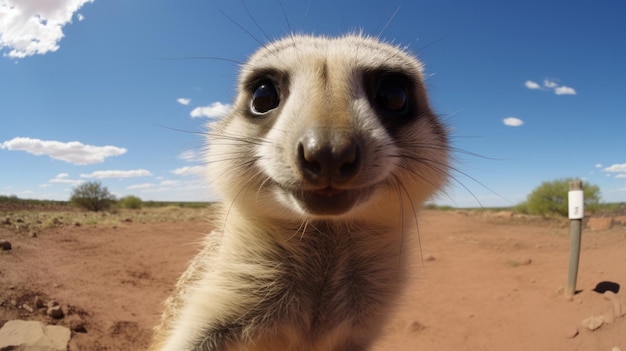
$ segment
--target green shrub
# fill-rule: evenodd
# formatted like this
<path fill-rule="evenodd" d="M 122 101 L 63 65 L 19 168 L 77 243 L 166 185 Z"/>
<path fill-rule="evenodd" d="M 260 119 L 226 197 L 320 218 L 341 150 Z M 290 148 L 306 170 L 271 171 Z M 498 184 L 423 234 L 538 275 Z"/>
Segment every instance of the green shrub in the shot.
<path fill-rule="evenodd" d="M 143 201 L 138 197 L 131 195 L 129 195 L 119 200 L 119 204 L 122 208 L 131 209 L 141 209 L 143 205 Z"/>
<path fill-rule="evenodd" d="M 517 210 L 524 213 L 546 216 L 553 215 L 568 216 L 568 200 L 569 184 L 572 178 L 566 178 L 542 183 L 541 185 L 536 188 L 527 196 L 527 201 L 516 206 Z M 583 186 L 585 209 L 586 212 L 593 212 L 599 206 L 600 196 L 600 191 L 598 186 L 583 182 Z"/>

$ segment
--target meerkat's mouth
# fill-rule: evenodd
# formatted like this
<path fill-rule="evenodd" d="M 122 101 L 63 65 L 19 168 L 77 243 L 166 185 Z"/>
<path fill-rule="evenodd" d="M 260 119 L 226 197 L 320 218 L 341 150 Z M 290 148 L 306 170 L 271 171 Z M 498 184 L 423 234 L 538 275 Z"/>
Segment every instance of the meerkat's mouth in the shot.
<path fill-rule="evenodd" d="M 296 190 L 288 191 L 290 196 L 299 206 L 305 212 L 313 215 L 328 216 L 334 216 L 341 215 L 346 213 L 363 201 L 371 194 L 372 188 L 344 189 L 340 189 L 329 186 L 325 188 L 312 190 Z"/>

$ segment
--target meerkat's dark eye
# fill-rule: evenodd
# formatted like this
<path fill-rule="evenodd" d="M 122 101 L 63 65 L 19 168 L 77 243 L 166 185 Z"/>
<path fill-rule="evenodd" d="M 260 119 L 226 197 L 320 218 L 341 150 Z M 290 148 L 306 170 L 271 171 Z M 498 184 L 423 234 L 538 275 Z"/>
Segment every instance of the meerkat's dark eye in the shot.
<path fill-rule="evenodd" d="M 279 105 L 279 98 L 278 93 L 274 84 L 270 81 L 263 81 L 257 85 L 253 93 L 252 98 L 250 103 L 251 111 L 256 114 L 263 114 L 275 108 Z"/>
<path fill-rule="evenodd" d="M 376 92 L 375 100 L 379 107 L 391 112 L 402 112 L 407 107 L 407 91 L 403 82 L 395 77 L 385 77 L 380 83 Z"/>

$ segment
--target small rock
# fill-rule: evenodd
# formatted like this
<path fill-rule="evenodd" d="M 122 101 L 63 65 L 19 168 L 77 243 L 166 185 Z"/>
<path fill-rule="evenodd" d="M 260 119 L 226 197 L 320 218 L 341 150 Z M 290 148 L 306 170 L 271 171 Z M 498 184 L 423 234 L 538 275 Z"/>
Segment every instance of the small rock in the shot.
<path fill-rule="evenodd" d="M 124 222 L 127 223 L 131 223 L 134 221 L 130 218 L 126 218 L 122 221 Z"/>
<path fill-rule="evenodd" d="M 565 338 L 571 339 L 575 337 L 579 334 L 579 330 L 578 329 L 576 326 L 573 326 L 567 330 L 565 336 L 567 337 Z"/>
<path fill-rule="evenodd" d="M 34 311 L 34 309 L 27 304 L 22 304 L 22 308 L 27 311 L 31 313 L 35 312 Z"/>
<path fill-rule="evenodd" d="M 65 314 L 60 306 L 56 306 L 48 308 L 47 313 L 47 315 L 55 319 L 62 319 L 65 315 Z"/>
<path fill-rule="evenodd" d="M 49 308 L 51 308 L 59 305 L 59 303 L 58 302 L 54 300 L 51 300 L 47 302 L 46 306 Z"/>
<path fill-rule="evenodd" d="M 582 325 L 591 331 L 594 331 L 598 329 L 603 325 L 604 321 L 602 317 L 593 316 L 585 319 L 582 321 Z"/>
<path fill-rule="evenodd" d="M 37 238 L 37 232 L 32 232 L 28 235 L 32 238 Z"/>
<path fill-rule="evenodd" d="M 522 260 L 521 263 L 523 265 L 530 265 L 532 263 L 532 259 L 530 258 L 526 258 Z"/>
<path fill-rule="evenodd" d="M 53 325 L 47 326 L 40 322 L 34 321 L 13 320 L 5 323 L 0 330 L 0 350 L 35 350 L 58 351 L 67 351 L 71 335 L 71 331 L 67 327 Z"/>
<path fill-rule="evenodd" d="M 37 309 L 39 309 L 43 307 L 45 307 L 44 301 L 43 300 L 40 296 L 36 296 L 34 299 L 34 304 Z"/>
<path fill-rule="evenodd" d="M 76 227 L 80 227 L 81 225 L 81 223 L 79 222 L 75 222 L 74 225 Z"/>
<path fill-rule="evenodd" d="M 603 320 L 603 322 L 607 324 L 611 324 L 615 321 L 615 317 L 614 313 L 613 308 L 611 308 L 601 316 Z"/>
<path fill-rule="evenodd" d="M 0 249 L 6 251 L 11 250 L 12 248 L 12 246 L 10 242 L 8 241 L 0 241 Z"/>

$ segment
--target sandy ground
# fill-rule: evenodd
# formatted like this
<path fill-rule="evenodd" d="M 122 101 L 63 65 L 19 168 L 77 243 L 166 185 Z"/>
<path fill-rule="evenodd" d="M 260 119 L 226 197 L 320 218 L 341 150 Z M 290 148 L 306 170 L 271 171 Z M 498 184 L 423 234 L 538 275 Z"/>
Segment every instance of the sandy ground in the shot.
<path fill-rule="evenodd" d="M 420 220 L 420 237 L 424 260 L 415 264 L 415 274 L 405 301 L 400 304 L 383 340 L 375 350 L 612 350 L 616 347 L 626 351 L 626 317 L 617 318 L 592 332 L 581 325 L 583 319 L 611 312 L 612 303 L 594 289 L 600 282 L 626 283 L 626 228 L 584 232 L 578 281 L 579 293 L 571 300 L 564 299 L 562 289 L 566 282 L 569 252 L 569 230 L 567 224 L 492 215 L 425 211 Z M 145 223 L 131 222 L 112 225 L 68 225 L 43 230 L 34 238 L 26 233 L 16 233 L 0 227 L 0 240 L 10 240 L 14 249 L 0 252 L 0 325 L 11 319 L 43 320 L 51 324 L 69 324 L 72 319 L 82 321 L 87 333 L 73 332 L 70 350 L 143 350 L 148 345 L 151 329 L 157 322 L 163 301 L 171 291 L 175 281 L 197 249 L 196 244 L 209 229 L 203 220 L 193 220 L 179 223 Z M 29 312 L 23 305 L 33 306 L 35 296 L 59 302 L 69 316 L 61 320 L 54 320 L 37 311 Z M 624 293 L 620 290 L 616 295 L 626 309 Z"/>

